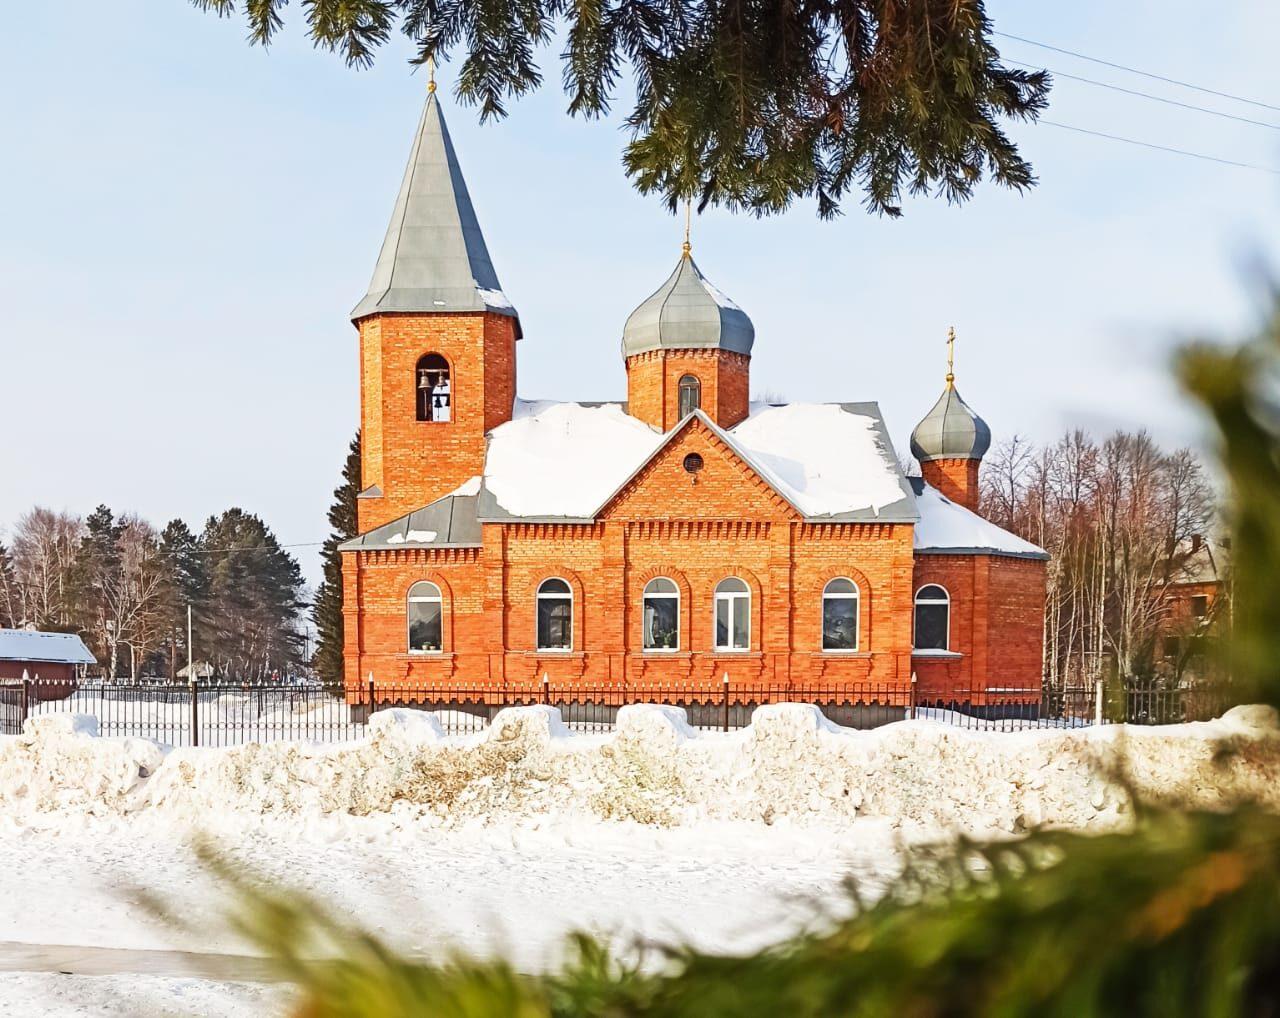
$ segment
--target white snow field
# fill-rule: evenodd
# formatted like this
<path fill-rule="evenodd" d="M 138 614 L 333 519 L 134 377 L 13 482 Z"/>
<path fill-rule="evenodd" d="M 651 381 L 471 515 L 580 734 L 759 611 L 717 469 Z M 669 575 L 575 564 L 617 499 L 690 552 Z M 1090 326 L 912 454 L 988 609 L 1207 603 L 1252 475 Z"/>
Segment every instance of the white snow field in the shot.
<path fill-rule="evenodd" d="M 282 1011 L 289 989 L 265 984 L 223 921 L 227 895 L 193 858 L 192 837 L 206 835 L 234 866 L 320 897 L 340 915 L 370 928 L 404 950 L 431 957 L 454 949 L 502 953 L 528 971 L 556 962 L 566 932 L 581 927 L 612 938 L 624 949 L 638 940 L 687 941 L 712 950 L 742 950 L 767 943 L 841 908 L 846 876 L 872 894 L 896 873 L 902 844 L 958 831 L 1008 836 L 1039 822 L 1101 831 L 1127 822 L 1129 800 L 1114 776 L 1122 753 L 1127 781 L 1154 794 L 1182 795 L 1208 806 L 1247 793 L 1280 807 L 1280 731 L 1265 708 L 1238 708 L 1216 722 L 1143 729 L 1112 726 L 1064 731 L 972 732 L 921 719 L 858 733 L 831 725 L 812 707 L 784 703 L 758 709 L 749 728 L 728 734 L 694 732 L 676 708 L 628 706 L 610 735 L 573 735 L 549 707 L 509 708 L 481 734 L 445 738 L 437 718 L 419 711 L 391 710 L 375 715 L 368 738 L 340 745 L 279 742 L 219 749 L 165 749 L 147 740 L 98 737 L 92 717 L 57 715 L 31 719 L 23 736 L 0 737 L 0 1015 L 271 1014 Z M 169 903 L 183 925 L 173 926 L 140 905 L 142 890 Z M 1226 768 L 1214 760 L 1224 738 L 1241 751 Z"/>

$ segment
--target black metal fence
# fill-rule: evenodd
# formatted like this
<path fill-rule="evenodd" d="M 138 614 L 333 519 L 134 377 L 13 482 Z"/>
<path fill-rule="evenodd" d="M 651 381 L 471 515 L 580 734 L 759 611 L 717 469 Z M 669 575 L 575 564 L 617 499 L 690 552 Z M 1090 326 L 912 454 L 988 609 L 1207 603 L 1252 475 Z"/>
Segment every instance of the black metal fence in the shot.
<path fill-rule="evenodd" d="M 994 731 L 1081 727 L 1098 723 L 1160 724 L 1206 719 L 1219 715 L 1231 702 L 1223 688 L 1129 689 L 1109 694 L 1099 684 L 1055 690 L 986 689 L 939 698 L 917 697 L 914 684 L 843 684 L 819 687 L 776 684 L 709 683 L 647 688 L 623 683 L 562 687 L 549 683 L 486 686 L 369 684 L 344 688 L 274 683 L 212 683 L 147 685 L 41 680 L 0 682 L 0 734 L 19 734 L 28 718 L 63 713 L 94 715 L 102 735 L 146 737 L 173 746 L 223 746 L 281 740 L 342 741 L 364 736 L 371 714 L 394 706 L 434 712 L 446 734 L 479 733 L 505 707 L 543 703 L 557 708 L 570 729 L 580 732 L 607 732 L 615 726 L 619 709 L 629 704 L 652 703 L 683 707 L 690 724 L 702 730 L 729 731 L 747 726 L 756 707 L 781 701 L 815 704 L 829 720 L 841 726 L 864 729 L 911 718 L 932 720 L 964 728 Z"/>

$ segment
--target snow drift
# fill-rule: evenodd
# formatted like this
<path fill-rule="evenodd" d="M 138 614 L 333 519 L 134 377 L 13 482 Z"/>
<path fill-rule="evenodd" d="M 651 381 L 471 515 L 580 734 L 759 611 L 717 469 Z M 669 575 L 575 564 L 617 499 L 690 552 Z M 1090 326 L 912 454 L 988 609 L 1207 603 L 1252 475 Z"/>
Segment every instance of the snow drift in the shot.
<path fill-rule="evenodd" d="M 368 739 L 340 745 L 277 742 L 216 749 L 167 749 L 145 739 L 99 737 L 94 719 L 76 714 L 29 719 L 23 735 L 0 738 L 0 812 L 73 811 L 102 815 L 164 812 L 198 823 L 216 814 L 374 813 L 408 808 L 427 822 L 444 826 L 497 819 L 592 817 L 671 826 L 714 820 L 831 824 L 869 817 L 889 820 L 909 831 L 956 830 L 978 834 L 1013 833 L 1039 824 L 1105 830 L 1125 823 L 1132 807 L 1128 787 L 1155 798 L 1217 807 L 1246 796 L 1280 809 L 1280 728 L 1270 707 L 1238 707 L 1217 721 L 1154 728 L 1122 727 L 996 733 L 966 731 L 929 721 L 899 722 L 869 732 L 839 728 L 809 705 L 781 704 L 757 708 L 751 727 L 730 734 L 695 732 L 679 708 L 639 705 L 623 708 L 611 735 L 579 735 L 568 731 L 554 707 L 507 708 L 482 734 L 447 738 L 434 714 L 397 708 L 374 715 Z"/>

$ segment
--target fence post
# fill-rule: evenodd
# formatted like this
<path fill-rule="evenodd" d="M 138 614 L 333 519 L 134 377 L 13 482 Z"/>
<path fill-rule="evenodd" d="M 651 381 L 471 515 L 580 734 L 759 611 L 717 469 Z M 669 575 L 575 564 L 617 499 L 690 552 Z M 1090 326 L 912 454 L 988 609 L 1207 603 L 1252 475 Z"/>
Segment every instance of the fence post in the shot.
<path fill-rule="evenodd" d="M 545 670 L 542 679 L 543 705 L 547 705 L 551 704 L 549 686 L 549 676 Z"/>
<path fill-rule="evenodd" d="M 369 705 L 368 718 L 376 711 L 375 694 L 375 682 L 373 672 L 369 671 L 368 684 Z"/>
<path fill-rule="evenodd" d="M 21 681 L 20 704 L 20 713 L 18 730 L 19 734 L 23 731 L 29 710 L 30 691 L 30 681 L 25 671 Z"/>
<path fill-rule="evenodd" d="M 726 733 L 730 730 L 729 723 L 729 689 L 730 679 L 727 670 L 723 676 L 723 729 Z"/>
<path fill-rule="evenodd" d="M 198 700 L 198 688 L 196 677 L 193 672 L 189 680 L 190 715 L 191 745 L 195 747 L 199 747 L 199 723 Z"/>
<path fill-rule="evenodd" d="M 911 675 L 909 691 L 910 700 L 909 701 L 910 707 L 909 716 L 913 721 L 917 716 L 917 683 L 918 679 L 917 674 L 914 670 Z"/>
<path fill-rule="evenodd" d="M 1095 724 L 1099 726 L 1103 725 L 1103 709 L 1104 681 L 1101 679 L 1097 679 L 1095 685 Z"/>

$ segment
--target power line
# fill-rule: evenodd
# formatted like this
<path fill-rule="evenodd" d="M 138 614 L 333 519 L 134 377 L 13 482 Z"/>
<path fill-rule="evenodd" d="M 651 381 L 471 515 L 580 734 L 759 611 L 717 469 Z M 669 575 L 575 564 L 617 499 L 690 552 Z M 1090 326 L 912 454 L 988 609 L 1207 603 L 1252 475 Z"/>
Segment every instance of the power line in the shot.
<path fill-rule="evenodd" d="M 1217 90 L 1142 70 L 1126 65 L 1094 57 L 1075 51 L 1055 46 L 1020 36 L 998 31 L 992 31 L 995 35 L 1119 70 L 1212 95 L 1274 111 L 1280 113 L 1280 106 Z"/>
<path fill-rule="evenodd" d="M 1078 133 L 1125 143 L 1145 148 L 1235 167 L 1248 169 L 1280 176 L 1280 168 L 1271 167 L 1227 159 L 1193 151 L 1148 142 L 1040 118 L 1036 123 L 1051 126 Z"/>
<path fill-rule="evenodd" d="M 1038 65 L 1029 64 L 1014 60 L 1009 60 L 1005 62 L 1021 67 L 1037 70 L 1044 69 L 1056 77 L 1088 84 L 1126 94 L 1242 123 L 1280 131 L 1280 124 L 1259 121 L 1145 92 L 1063 72 L 1049 68 L 1042 68 Z"/>

